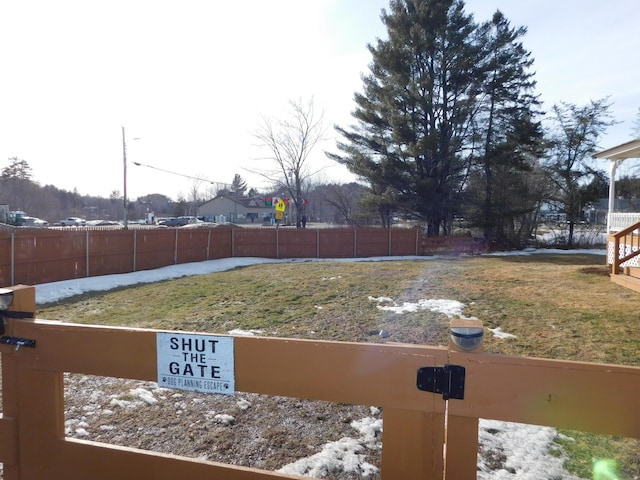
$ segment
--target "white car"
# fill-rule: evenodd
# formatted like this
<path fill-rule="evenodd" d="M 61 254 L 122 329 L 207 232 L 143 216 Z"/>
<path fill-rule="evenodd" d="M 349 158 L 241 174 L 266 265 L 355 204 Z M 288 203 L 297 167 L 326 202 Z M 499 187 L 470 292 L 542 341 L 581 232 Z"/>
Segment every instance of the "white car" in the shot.
<path fill-rule="evenodd" d="M 85 226 L 87 222 L 83 219 L 78 217 L 68 217 L 68 218 L 61 220 L 60 223 L 61 226 Z"/>

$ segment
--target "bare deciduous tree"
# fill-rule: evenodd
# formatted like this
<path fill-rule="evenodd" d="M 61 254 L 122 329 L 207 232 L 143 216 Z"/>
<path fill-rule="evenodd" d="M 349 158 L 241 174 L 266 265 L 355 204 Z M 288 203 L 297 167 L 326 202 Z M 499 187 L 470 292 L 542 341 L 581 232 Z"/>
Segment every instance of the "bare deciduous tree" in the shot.
<path fill-rule="evenodd" d="M 637 114 L 632 126 L 632 136 L 635 138 L 640 138 L 640 108 L 639 106 Z"/>
<path fill-rule="evenodd" d="M 550 198 L 563 207 L 567 215 L 567 222 L 569 226 L 568 241 L 568 246 L 573 247 L 574 225 L 579 222 L 582 208 L 584 204 L 582 186 L 594 178 L 599 173 L 593 164 L 592 156 L 597 150 L 599 140 L 608 127 L 615 124 L 611 116 L 609 99 L 606 97 L 598 100 L 591 100 L 588 104 L 581 106 L 565 102 L 561 102 L 552 107 L 552 128 L 550 136 L 551 146 L 550 155 L 546 166 L 554 186 L 555 193 Z"/>
<path fill-rule="evenodd" d="M 323 124 L 323 113 L 317 113 L 313 99 L 306 102 L 301 100 L 289 101 L 289 112 L 286 118 L 276 119 L 263 116 L 262 122 L 254 133 L 254 137 L 259 141 L 258 146 L 269 152 L 269 156 L 262 160 L 269 160 L 272 168 L 253 171 L 262 176 L 275 186 L 277 190 L 281 190 L 290 196 L 295 210 L 296 224 L 300 227 L 305 211 L 304 192 L 309 179 L 318 171 L 313 171 L 309 158 L 315 146 L 325 138 L 326 130 Z"/>

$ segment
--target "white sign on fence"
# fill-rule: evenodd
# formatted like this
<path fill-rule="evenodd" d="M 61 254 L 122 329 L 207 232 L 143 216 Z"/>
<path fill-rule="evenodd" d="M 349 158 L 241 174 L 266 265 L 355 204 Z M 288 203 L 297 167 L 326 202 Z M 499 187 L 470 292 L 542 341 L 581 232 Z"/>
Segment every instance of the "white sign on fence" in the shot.
<path fill-rule="evenodd" d="M 235 394 L 234 347 L 234 337 L 228 337 L 209 335 L 170 333 L 159 332 L 157 336 L 157 354 L 158 386 L 163 387 L 207 393 L 214 393 L 230 395 Z"/>

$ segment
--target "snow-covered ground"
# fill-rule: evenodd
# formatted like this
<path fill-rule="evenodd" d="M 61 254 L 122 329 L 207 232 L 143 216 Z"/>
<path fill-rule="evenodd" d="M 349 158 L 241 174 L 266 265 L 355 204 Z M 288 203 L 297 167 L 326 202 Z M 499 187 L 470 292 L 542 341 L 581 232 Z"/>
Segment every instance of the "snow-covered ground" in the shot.
<path fill-rule="evenodd" d="M 491 452 L 489 456 L 501 455 L 503 467 L 497 470 L 490 464 L 485 455 L 479 455 L 477 479 L 517 479 L 521 480 L 562 479 L 572 480 L 578 479 L 563 469 L 565 457 L 555 439 L 559 434 L 554 428 L 510 423 L 491 420 L 480 420 L 479 439 L 482 451 Z M 320 260 L 313 259 L 280 260 L 257 258 L 232 258 L 164 267 L 155 270 L 70 280 L 39 285 L 36 288 L 36 302 L 40 305 L 91 291 L 106 291 L 114 288 L 195 275 L 224 271 L 239 267 L 264 263 L 284 263 L 318 261 L 390 261 L 405 260 L 430 261 L 440 257 L 376 257 L 376 258 Z M 360 471 L 364 479 L 375 467 L 365 464 L 359 452 L 363 446 L 379 441 L 380 436 L 375 434 L 382 428 L 381 420 L 374 415 L 353 422 L 354 436 L 326 444 L 321 452 L 281 468 L 283 473 L 311 476 L 317 476 L 328 470 Z M 463 315 L 465 305 L 453 299 L 418 299 L 398 305 L 390 297 L 378 296 L 373 291 L 370 300 L 379 302 L 379 308 L 401 315 L 406 312 L 427 309 L 445 314 L 451 317 Z M 563 250 L 527 251 L 504 253 L 499 255 L 529 255 L 537 253 L 587 253 L 605 255 L 605 250 L 576 250 L 567 252 Z M 497 329 L 492 331 L 494 335 L 507 341 L 512 335 Z M 233 335 L 254 333 L 233 331 Z"/>

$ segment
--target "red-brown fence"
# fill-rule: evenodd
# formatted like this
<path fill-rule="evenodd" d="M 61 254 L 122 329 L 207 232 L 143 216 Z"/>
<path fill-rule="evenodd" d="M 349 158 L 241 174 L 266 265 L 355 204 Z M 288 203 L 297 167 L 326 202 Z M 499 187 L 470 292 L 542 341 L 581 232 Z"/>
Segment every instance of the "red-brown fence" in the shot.
<path fill-rule="evenodd" d="M 170 265 L 233 257 L 292 258 L 345 258 L 383 256 L 427 255 L 436 253 L 465 252 L 471 253 L 481 247 L 472 237 L 444 237 L 426 238 L 419 229 L 390 228 L 343 228 L 319 229 L 212 227 L 208 228 L 151 228 L 107 229 L 74 228 L 70 229 L 0 229 L 0 284 L 25 284 L 30 285 L 86 277 L 146 270 Z"/>

